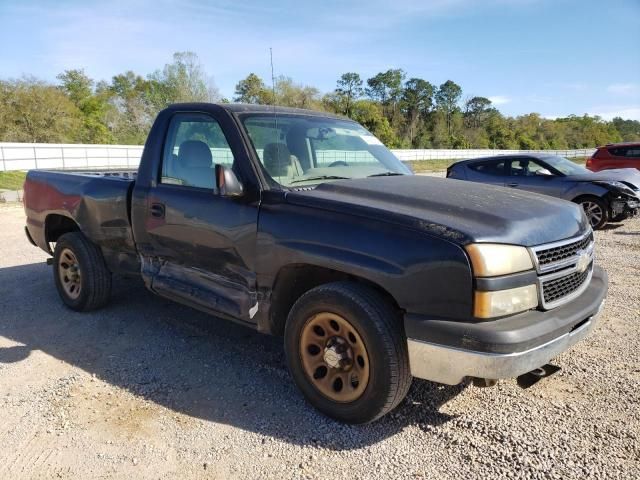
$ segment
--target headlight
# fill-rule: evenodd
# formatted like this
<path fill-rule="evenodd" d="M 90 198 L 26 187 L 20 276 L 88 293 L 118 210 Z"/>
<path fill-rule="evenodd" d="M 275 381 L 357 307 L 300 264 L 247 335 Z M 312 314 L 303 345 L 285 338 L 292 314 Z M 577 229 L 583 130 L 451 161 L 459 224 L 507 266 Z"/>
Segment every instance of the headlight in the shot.
<path fill-rule="evenodd" d="M 508 315 L 531 309 L 538 306 L 538 298 L 536 285 L 527 285 L 529 286 L 497 291 L 476 291 L 474 302 L 474 316 L 477 318 L 490 318 Z"/>
<path fill-rule="evenodd" d="M 525 247 L 519 246 L 499 244 L 472 244 L 465 247 L 472 264 L 474 276 L 479 277 L 489 277 L 514 273 L 533 269 L 533 264 L 528 251 Z"/>

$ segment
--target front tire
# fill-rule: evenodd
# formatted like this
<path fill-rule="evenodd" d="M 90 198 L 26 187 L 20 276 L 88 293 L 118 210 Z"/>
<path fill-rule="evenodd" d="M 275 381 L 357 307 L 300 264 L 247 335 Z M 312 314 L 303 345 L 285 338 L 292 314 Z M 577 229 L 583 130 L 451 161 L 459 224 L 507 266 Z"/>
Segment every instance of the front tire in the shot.
<path fill-rule="evenodd" d="M 609 211 L 605 202 L 600 198 L 593 196 L 579 197 L 576 201 L 583 209 L 593 229 L 596 230 L 600 229 L 609 221 Z"/>
<path fill-rule="evenodd" d="M 97 309 L 102 307 L 108 302 L 111 290 L 111 273 L 107 268 L 102 254 L 99 248 L 91 242 L 80 232 L 71 232 L 61 236 L 56 243 L 54 252 L 53 271 L 55 285 L 62 300 L 66 306 L 75 311 L 88 311 Z"/>
<path fill-rule="evenodd" d="M 350 282 L 337 282 L 316 287 L 304 294 L 294 305 L 288 317 L 285 329 L 285 349 L 288 365 L 295 382 L 309 402 L 324 414 L 342 422 L 358 424 L 374 421 L 395 408 L 405 397 L 412 380 L 409 366 L 406 338 L 403 331 L 401 319 L 396 309 L 372 288 Z"/>

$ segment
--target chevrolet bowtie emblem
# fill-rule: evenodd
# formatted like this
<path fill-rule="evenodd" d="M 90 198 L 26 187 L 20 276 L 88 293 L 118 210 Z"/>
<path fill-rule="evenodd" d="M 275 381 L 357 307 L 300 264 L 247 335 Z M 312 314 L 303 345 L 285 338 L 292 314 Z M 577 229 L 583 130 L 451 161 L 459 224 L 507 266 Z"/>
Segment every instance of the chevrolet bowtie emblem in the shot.
<path fill-rule="evenodd" d="M 583 251 L 578 252 L 579 257 L 578 258 L 576 266 L 577 271 L 581 273 L 585 271 L 589 265 L 591 261 L 591 257 L 586 251 L 582 250 Z"/>

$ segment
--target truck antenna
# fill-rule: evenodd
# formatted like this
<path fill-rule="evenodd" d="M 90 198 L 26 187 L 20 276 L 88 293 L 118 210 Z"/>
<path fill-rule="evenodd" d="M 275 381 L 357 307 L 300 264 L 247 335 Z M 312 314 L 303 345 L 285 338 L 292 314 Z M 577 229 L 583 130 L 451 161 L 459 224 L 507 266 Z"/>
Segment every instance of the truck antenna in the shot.
<path fill-rule="evenodd" d="M 280 147 L 279 149 L 280 139 L 278 133 L 278 123 L 276 107 L 276 98 L 275 79 L 273 61 L 273 54 L 272 47 L 269 48 L 270 54 L 271 77 L 272 83 L 272 101 L 274 121 L 274 127 L 276 138 L 276 154 L 277 172 L 279 173 L 281 170 Z"/>
<path fill-rule="evenodd" d="M 272 103 L 275 107 L 275 79 L 273 61 L 273 54 L 271 46 L 269 49 L 270 53 L 270 62 L 271 70 L 272 90 Z"/>

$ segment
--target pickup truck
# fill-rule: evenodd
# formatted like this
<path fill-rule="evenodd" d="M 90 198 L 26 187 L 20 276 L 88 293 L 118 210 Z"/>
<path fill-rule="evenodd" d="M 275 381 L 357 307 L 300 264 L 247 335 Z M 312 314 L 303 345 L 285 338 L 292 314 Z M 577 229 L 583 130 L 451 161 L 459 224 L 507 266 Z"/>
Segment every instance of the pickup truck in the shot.
<path fill-rule="evenodd" d="M 30 242 L 52 255 L 53 279 L 63 303 L 75 311 L 87 311 L 107 305 L 113 274 L 140 275 L 148 289 L 163 297 L 270 334 L 282 335 L 290 374 L 308 401 L 326 415 L 349 423 L 369 423 L 395 408 L 405 397 L 413 377 L 454 385 L 462 382 L 485 386 L 533 372 L 592 332 L 609 284 L 605 272 L 594 264 L 594 236 L 581 207 L 552 197 L 449 179 L 416 176 L 375 137 L 354 121 L 323 113 L 278 107 L 225 104 L 178 104 L 161 112 L 153 124 L 137 172 L 114 174 L 29 171 L 25 185 L 26 234 Z"/>

